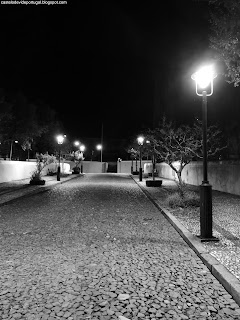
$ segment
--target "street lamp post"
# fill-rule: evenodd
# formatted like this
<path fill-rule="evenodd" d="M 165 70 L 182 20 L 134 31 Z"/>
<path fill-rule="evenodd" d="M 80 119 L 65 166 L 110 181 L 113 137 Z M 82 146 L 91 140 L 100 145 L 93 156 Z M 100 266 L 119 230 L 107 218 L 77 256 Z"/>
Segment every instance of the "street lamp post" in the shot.
<path fill-rule="evenodd" d="M 80 144 L 80 142 L 79 141 L 75 141 L 74 144 L 77 148 Z"/>
<path fill-rule="evenodd" d="M 133 174 L 133 164 L 134 154 L 134 150 L 132 147 L 130 151 L 131 153 L 131 161 L 132 159 L 131 168 L 131 174 Z"/>
<path fill-rule="evenodd" d="M 102 163 L 102 146 L 103 145 L 99 144 L 95 147 L 98 148 L 96 149 L 100 151 L 100 155 L 101 161 Z"/>
<path fill-rule="evenodd" d="M 81 145 L 80 148 L 79 148 L 82 153 L 82 157 L 83 157 L 83 153 L 85 150 L 85 146 L 83 145 Z M 83 173 L 83 165 L 81 160 L 81 173 Z"/>
<path fill-rule="evenodd" d="M 135 171 L 137 175 L 138 170 L 137 163 L 137 154 L 136 152 L 135 159 L 135 166 L 136 170 L 135 168 L 136 171 Z"/>
<path fill-rule="evenodd" d="M 200 237 L 201 241 L 218 241 L 218 239 L 212 235 L 212 187 L 209 183 L 208 179 L 207 162 L 207 96 L 211 96 L 213 92 L 213 79 L 217 76 L 214 72 L 211 66 L 204 67 L 190 77 L 195 81 L 196 85 L 196 93 L 198 96 L 202 96 L 202 137 L 203 145 L 202 149 L 203 153 L 203 180 L 200 186 Z M 207 92 L 207 87 L 211 86 L 210 87 L 210 92 Z M 199 94 L 199 88 L 202 89 Z"/>
<path fill-rule="evenodd" d="M 142 148 L 144 140 L 145 139 L 141 136 L 137 138 L 138 144 L 139 144 L 140 154 L 140 160 L 139 175 L 139 181 L 142 181 Z"/>
<path fill-rule="evenodd" d="M 60 135 L 58 135 L 57 138 L 57 142 L 59 146 L 59 163 L 57 173 L 57 181 L 60 181 L 60 176 L 61 172 L 60 165 L 61 149 L 61 147 L 60 147 L 63 142 L 64 138 L 64 136 Z"/>
<path fill-rule="evenodd" d="M 15 141 L 11 140 L 10 151 L 10 157 L 9 155 L 10 162 L 12 160 L 13 148 L 13 141 L 14 143 L 18 143 L 18 142 L 16 139 Z"/>

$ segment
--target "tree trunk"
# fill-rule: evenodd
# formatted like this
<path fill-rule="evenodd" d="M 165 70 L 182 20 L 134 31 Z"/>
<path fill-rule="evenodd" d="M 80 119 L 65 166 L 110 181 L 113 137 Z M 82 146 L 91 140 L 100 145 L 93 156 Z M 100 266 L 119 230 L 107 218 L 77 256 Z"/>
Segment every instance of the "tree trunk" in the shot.
<path fill-rule="evenodd" d="M 12 152 L 13 146 L 13 142 L 11 139 L 10 151 L 10 155 L 9 156 L 11 162 L 12 159 Z"/>
<path fill-rule="evenodd" d="M 155 170 L 155 157 L 153 153 L 152 158 L 152 178 L 154 182 L 155 178 L 155 174 L 154 176 Z"/>
<path fill-rule="evenodd" d="M 183 198 L 184 194 L 183 185 L 183 181 L 181 175 L 182 172 L 180 171 L 176 171 L 176 172 L 178 179 L 178 185 L 180 194 Z"/>

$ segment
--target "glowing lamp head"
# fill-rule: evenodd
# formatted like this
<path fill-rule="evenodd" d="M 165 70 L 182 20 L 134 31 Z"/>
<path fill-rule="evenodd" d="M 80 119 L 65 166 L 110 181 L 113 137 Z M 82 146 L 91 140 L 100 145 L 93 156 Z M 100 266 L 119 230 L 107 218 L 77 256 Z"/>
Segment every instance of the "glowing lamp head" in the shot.
<path fill-rule="evenodd" d="M 80 142 L 79 141 L 75 141 L 74 144 L 75 146 L 79 146 L 80 144 Z"/>
<path fill-rule="evenodd" d="M 217 75 L 214 70 L 213 66 L 209 65 L 211 66 L 205 66 L 200 69 L 191 76 L 191 78 L 195 81 L 196 85 L 196 94 L 199 96 L 203 96 L 203 92 L 210 84 L 210 92 L 209 92 L 205 95 L 210 96 L 211 96 L 213 92 L 213 79 L 217 77 Z M 198 90 L 199 88 L 203 90 L 200 94 Z"/>
<path fill-rule="evenodd" d="M 217 75 L 215 73 L 212 66 L 205 66 L 203 67 L 195 73 L 193 74 L 191 78 L 195 81 L 198 86 L 203 89 L 207 87 Z"/>
<path fill-rule="evenodd" d="M 83 152 L 85 151 L 85 146 L 83 145 L 80 146 L 80 151 Z"/>
<path fill-rule="evenodd" d="M 137 140 L 139 145 L 143 145 L 144 139 L 145 138 L 141 136 L 137 138 Z"/>
<path fill-rule="evenodd" d="M 101 150 L 102 148 L 102 144 L 101 146 L 100 144 L 96 146 L 97 150 Z"/>
<path fill-rule="evenodd" d="M 63 135 L 59 135 L 58 134 L 57 139 L 58 144 L 62 144 L 64 139 L 64 136 Z"/>

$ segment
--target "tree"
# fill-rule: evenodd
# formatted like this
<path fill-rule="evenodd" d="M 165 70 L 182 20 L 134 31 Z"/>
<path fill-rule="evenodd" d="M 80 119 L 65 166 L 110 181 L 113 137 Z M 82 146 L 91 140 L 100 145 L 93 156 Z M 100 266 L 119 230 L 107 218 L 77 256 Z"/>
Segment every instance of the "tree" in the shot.
<path fill-rule="evenodd" d="M 32 174 L 29 182 L 34 184 L 38 181 L 42 180 L 42 172 L 45 167 L 50 164 L 56 162 L 56 157 L 54 156 L 49 155 L 48 153 L 44 154 L 38 154 L 37 152 L 36 157 L 36 167 Z"/>
<path fill-rule="evenodd" d="M 31 146 L 34 139 L 42 135 L 47 129 L 46 125 L 42 125 L 38 122 L 37 113 L 37 107 L 34 103 L 29 103 L 26 98 L 21 91 L 13 94 L 5 94 L 2 98 L 0 104 L 0 131 L 1 141 L 4 143 L 10 144 L 10 151 L 12 149 L 12 145 L 14 140 L 18 141 L 24 151 L 28 149 L 28 158 L 29 156 L 29 150 L 31 150 Z M 10 159 L 11 157 L 11 151 L 10 152 Z"/>
<path fill-rule="evenodd" d="M 45 128 L 44 132 L 39 136 L 34 139 L 32 146 L 34 152 L 43 153 L 49 152 L 50 154 L 54 154 L 57 148 L 57 144 L 56 137 L 58 133 L 61 134 L 65 132 L 63 125 L 59 120 L 56 111 L 43 101 L 38 99 L 35 103 L 37 107 L 36 114 L 37 119 L 39 126 Z M 65 141 L 64 144 L 65 147 Z"/>
<path fill-rule="evenodd" d="M 85 158 L 83 156 L 83 152 L 82 152 L 79 150 L 75 151 L 73 151 L 73 152 L 69 154 L 69 157 L 70 161 L 74 161 L 75 165 L 75 168 L 74 166 L 73 170 L 75 173 L 79 173 L 81 170 L 79 166 L 81 163 Z"/>
<path fill-rule="evenodd" d="M 136 136 L 135 134 L 131 136 L 125 147 L 125 151 L 130 155 L 130 159 L 132 160 L 132 172 L 137 172 L 137 161 L 139 157 L 140 153 L 139 146 L 137 142 L 137 134 Z M 133 160 L 135 160 L 135 170 L 133 170 Z"/>
<path fill-rule="evenodd" d="M 156 153 L 155 146 L 151 139 L 150 138 L 151 136 L 149 128 L 145 130 L 145 131 L 138 135 L 138 136 L 142 135 L 144 138 L 144 142 L 141 148 L 142 148 L 142 158 L 148 158 L 150 155 L 152 162 L 152 174 L 153 180 L 155 180 L 155 176 L 154 175 L 155 171 L 156 159 Z M 136 134 L 133 138 L 132 136 L 131 142 L 126 149 L 127 153 L 130 154 L 130 157 L 132 160 L 135 159 L 137 163 L 137 160 L 140 156 L 140 147 L 137 141 L 137 136 Z M 136 163 L 136 172 L 137 170 L 137 165 Z"/>
<path fill-rule="evenodd" d="M 216 58 L 220 61 L 224 62 L 226 69 L 225 76 L 228 78 L 227 83 L 233 83 L 235 87 L 239 85 L 240 81 L 240 4 L 239 0 L 210 0 L 210 4 L 212 9 L 210 15 L 211 30 L 211 34 L 209 38 L 210 42 L 210 47 L 215 50 L 216 54 Z"/>
<path fill-rule="evenodd" d="M 202 123 L 196 120 L 193 126 L 185 125 L 176 126 L 172 121 L 168 121 L 164 117 L 159 126 L 153 130 L 149 130 L 149 133 L 147 137 L 150 140 L 153 147 L 159 160 L 166 163 L 176 172 L 178 179 L 178 184 L 181 195 L 183 196 L 183 188 L 184 184 L 182 180 L 182 169 L 193 160 L 197 158 L 202 158 Z M 223 142 L 223 137 L 220 129 L 216 125 L 208 126 L 207 133 L 208 158 L 218 155 L 217 154 L 226 147 Z"/>

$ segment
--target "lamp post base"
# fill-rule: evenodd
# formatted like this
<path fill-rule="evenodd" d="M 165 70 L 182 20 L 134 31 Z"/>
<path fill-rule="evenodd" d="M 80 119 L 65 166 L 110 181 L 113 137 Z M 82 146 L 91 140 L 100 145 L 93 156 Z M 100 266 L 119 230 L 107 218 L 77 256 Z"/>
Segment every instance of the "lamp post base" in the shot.
<path fill-rule="evenodd" d="M 60 166 L 58 166 L 57 173 L 57 181 L 60 181 Z"/>
<path fill-rule="evenodd" d="M 201 242 L 217 242 L 220 240 L 218 238 L 213 236 L 210 238 L 202 238 L 201 236 L 197 236 Z"/>
<path fill-rule="evenodd" d="M 142 181 L 142 168 L 139 168 L 139 181 Z"/>
<path fill-rule="evenodd" d="M 209 183 L 208 181 L 203 181 L 201 185 L 200 186 L 200 235 L 199 237 L 201 241 L 218 241 L 218 239 L 212 235 L 212 187 Z"/>

